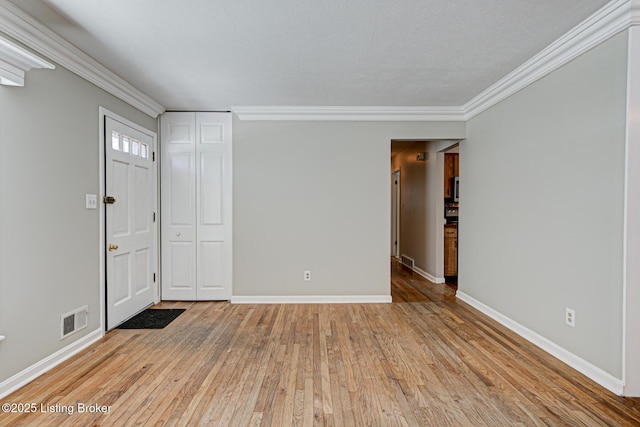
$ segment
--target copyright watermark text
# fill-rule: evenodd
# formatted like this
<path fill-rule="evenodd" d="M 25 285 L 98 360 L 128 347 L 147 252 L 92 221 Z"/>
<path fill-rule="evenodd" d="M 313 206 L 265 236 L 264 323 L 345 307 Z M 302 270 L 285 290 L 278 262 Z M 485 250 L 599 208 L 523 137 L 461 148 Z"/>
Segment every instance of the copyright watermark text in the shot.
<path fill-rule="evenodd" d="M 102 405 L 95 403 L 78 403 L 67 405 L 57 403 L 53 404 L 41 403 L 3 403 L 0 410 L 4 413 L 53 413 L 51 414 L 64 413 L 70 415 L 76 413 L 80 414 L 85 413 L 101 413 L 108 414 L 111 410 L 111 406 Z"/>

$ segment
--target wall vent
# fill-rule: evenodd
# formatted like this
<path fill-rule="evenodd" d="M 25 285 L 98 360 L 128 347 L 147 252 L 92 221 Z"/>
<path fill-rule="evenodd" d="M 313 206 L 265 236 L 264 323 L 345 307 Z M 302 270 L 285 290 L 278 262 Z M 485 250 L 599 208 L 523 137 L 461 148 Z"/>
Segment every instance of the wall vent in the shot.
<path fill-rule="evenodd" d="M 401 259 L 400 260 L 402 265 L 403 265 L 413 270 L 414 266 L 414 260 L 411 258 L 405 255 L 401 255 Z"/>
<path fill-rule="evenodd" d="M 89 313 L 86 305 L 71 312 L 61 315 L 60 329 L 61 335 L 60 339 L 63 339 L 70 335 L 83 329 L 88 326 L 88 315 Z"/>

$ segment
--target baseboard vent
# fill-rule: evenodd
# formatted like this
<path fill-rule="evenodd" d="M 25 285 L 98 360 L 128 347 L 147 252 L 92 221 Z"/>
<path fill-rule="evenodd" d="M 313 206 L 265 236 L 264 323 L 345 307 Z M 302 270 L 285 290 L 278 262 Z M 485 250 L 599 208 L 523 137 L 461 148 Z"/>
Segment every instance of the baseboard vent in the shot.
<path fill-rule="evenodd" d="M 61 319 L 60 328 L 61 335 L 60 339 L 63 339 L 70 335 L 83 329 L 88 326 L 88 306 L 84 306 L 80 308 L 68 313 L 61 315 Z"/>
<path fill-rule="evenodd" d="M 405 255 L 401 255 L 401 259 L 400 260 L 402 265 L 403 265 L 413 270 L 414 266 L 414 260 L 411 258 Z"/>

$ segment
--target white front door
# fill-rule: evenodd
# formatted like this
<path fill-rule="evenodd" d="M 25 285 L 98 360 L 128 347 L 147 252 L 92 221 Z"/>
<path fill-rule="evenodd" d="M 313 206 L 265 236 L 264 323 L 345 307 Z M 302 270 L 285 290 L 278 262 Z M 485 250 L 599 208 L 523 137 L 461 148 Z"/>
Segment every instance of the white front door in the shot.
<path fill-rule="evenodd" d="M 156 195 L 153 169 L 154 137 L 132 128 L 109 117 L 105 117 L 105 179 L 106 269 L 106 283 L 107 329 L 113 328 L 152 304 L 155 296 L 156 248 L 155 217 Z"/>

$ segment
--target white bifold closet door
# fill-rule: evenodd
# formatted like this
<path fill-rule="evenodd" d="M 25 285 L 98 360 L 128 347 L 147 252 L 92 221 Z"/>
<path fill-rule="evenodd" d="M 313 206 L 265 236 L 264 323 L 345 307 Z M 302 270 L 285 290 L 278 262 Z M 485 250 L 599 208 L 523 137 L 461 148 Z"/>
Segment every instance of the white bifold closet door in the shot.
<path fill-rule="evenodd" d="M 231 299 L 232 273 L 232 152 L 231 113 L 191 112 L 168 112 L 161 117 L 161 230 L 162 272 L 162 300 L 227 300 Z"/>

